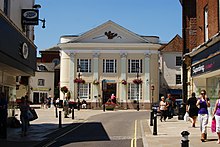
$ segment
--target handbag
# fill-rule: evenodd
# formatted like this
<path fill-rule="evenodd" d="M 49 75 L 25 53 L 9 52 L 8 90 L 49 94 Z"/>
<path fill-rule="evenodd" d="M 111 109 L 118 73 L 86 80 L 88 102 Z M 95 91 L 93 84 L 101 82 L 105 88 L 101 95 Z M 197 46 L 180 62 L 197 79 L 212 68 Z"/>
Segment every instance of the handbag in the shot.
<path fill-rule="evenodd" d="M 189 115 L 189 113 L 187 111 L 184 116 L 184 121 L 186 121 L 186 122 L 190 120 Z"/>
<path fill-rule="evenodd" d="M 30 108 L 30 112 L 32 113 L 33 117 L 32 119 L 29 119 L 29 121 L 34 121 L 32 120 L 38 119 L 38 116 L 34 108 Z"/>
<path fill-rule="evenodd" d="M 27 112 L 27 114 L 28 120 L 32 120 L 33 119 L 33 115 L 29 109 Z"/>
<path fill-rule="evenodd" d="M 214 117 L 212 120 L 211 129 L 212 133 L 215 133 L 216 131 L 216 119 Z"/>

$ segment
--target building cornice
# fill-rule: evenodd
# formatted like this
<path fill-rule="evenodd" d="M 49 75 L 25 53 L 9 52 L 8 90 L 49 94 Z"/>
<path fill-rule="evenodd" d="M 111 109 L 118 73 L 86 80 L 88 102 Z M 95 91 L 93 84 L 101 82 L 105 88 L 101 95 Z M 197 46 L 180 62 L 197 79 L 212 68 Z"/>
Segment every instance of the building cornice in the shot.
<path fill-rule="evenodd" d="M 118 50 L 120 49 L 121 50 L 125 49 L 128 50 L 132 50 L 137 49 L 144 50 L 148 49 L 149 50 L 157 50 L 162 46 L 159 44 L 143 43 L 67 43 L 63 44 L 58 44 L 58 45 L 62 50 L 71 49 L 80 49 L 84 50 L 93 49 L 97 50 L 98 49 Z"/>

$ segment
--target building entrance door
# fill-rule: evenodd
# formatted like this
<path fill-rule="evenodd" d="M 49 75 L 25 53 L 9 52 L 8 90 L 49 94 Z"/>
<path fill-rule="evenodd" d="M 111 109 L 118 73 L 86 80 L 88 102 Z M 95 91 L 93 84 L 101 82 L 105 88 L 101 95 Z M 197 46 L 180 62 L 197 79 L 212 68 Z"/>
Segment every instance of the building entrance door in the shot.
<path fill-rule="evenodd" d="M 116 83 L 107 83 L 107 91 L 106 89 L 103 93 L 103 99 L 105 104 L 107 102 L 110 97 L 111 99 L 111 95 L 114 94 L 116 97 L 117 85 Z"/>

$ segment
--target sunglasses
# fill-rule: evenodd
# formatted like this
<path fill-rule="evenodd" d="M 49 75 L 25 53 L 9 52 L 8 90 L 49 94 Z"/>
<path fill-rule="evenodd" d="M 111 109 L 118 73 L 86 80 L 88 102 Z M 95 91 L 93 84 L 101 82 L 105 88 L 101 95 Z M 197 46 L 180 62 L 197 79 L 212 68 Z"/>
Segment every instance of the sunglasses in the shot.
<path fill-rule="evenodd" d="M 206 93 L 201 93 L 201 95 L 205 94 Z"/>

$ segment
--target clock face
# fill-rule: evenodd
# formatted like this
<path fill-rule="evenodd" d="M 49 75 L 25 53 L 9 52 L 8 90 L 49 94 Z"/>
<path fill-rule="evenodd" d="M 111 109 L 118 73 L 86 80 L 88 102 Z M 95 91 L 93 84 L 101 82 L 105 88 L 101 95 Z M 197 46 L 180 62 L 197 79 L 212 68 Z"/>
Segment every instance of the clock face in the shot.
<path fill-rule="evenodd" d="M 21 53 L 22 51 L 22 55 L 24 59 L 27 59 L 28 57 L 29 52 L 27 51 L 29 51 L 28 46 L 26 43 L 23 43 Z"/>

